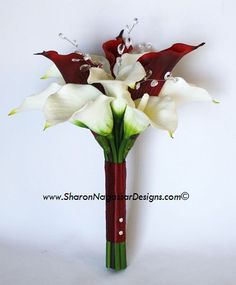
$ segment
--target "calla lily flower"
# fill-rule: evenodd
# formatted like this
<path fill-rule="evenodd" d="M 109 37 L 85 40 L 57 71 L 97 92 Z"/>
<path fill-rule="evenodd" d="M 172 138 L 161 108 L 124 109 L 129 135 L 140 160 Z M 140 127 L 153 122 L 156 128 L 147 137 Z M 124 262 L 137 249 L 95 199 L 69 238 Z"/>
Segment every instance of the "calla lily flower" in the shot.
<path fill-rule="evenodd" d="M 146 129 L 150 125 L 160 129 L 167 130 L 170 134 L 172 136 L 177 127 L 178 123 L 177 112 L 177 107 L 178 107 L 188 102 L 195 101 L 212 101 L 212 98 L 206 90 L 187 83 L 183 78 L 178 77 L 176 78 L 172 78 L 166 81 L 158 96 L 151 96 L 146 93 L 139 99 L 135 99 L 135 107 L 127 106 L 124 117 L 124 133 L 127 138 L 140 133 Z"/>
<path fill-rule="evenodd" d="M 87 55 L 77 51 L 66 55 L 61 55 L 54 51 L 45 51 L 36 55 L 42 55 L 53 61 L 53 65 L 48 69 L 42 79 L 51 78 L 57 78 L 60 84 L 54 83 L 41 93 L 26 98 L 22 105 L 12 111 L 10 115 L 29 109 L 39 109 L 43 111 L 46 119 L 46 128 L 67 121 L 79 126 L 87 127 L 96 133 L 104 136 L 110 134 L 113 128 L 113 116 L 123 117 L 124 135 L 127 138 L 140 133 L 146 129 L 149 125 L 166 130 L 171 134 L 177 129 L 177 107 L 189 101 L 207 101 L 212 100 L 206 90 L 190 85 L 181 78 L 173 78 L 169 74 L 179 60 L 185 55 L 203 45 L 193 46 L 182 44 L 175 44 L 169 48 L 159 52 L 144 50 L 141 53 L 130 44 L 128 46 L 123 36 L 123 29 L 116 39 L 105 42 L 103 48 L 106 57 L 99 55 Z"/>
<path fill-rule="evenodd" d="M 90 58 L 86 58 L 83 54 L 79 53 L 71 53 L 67 55 L 61 55 L 59 54 L 55 51 L 45 51 L 41 53 L 36 53 L 36 55 L 42 55 L 48 58 L 55 63 L 55 64 L 62 75 L 66 83 L 85 84 L 87 83 L 87 79 L 89 72 L 89 68 L 92 66 L 98 66 L 92 62 Z"/>
<path fill-rule="evenodd" d="M 52 85 L 41 93 L 28 97 L 21 106 L 10 113 L 11 115 L 27 109 L 41 109 L 44 113 L 46 121 L 45 128 L 53 126 L 66 121 L 69 121 L 79 126 L 85 126 L 89 128 L 94 132 L 101 135 L 107 135 L 112 132 L 113 124 L 113 118 L 112 111 L 117 113 L 122 113 L 127 105 L 121 100 L 116 100 L 124 97 L 131 106 L 135 106 L 128 91 L 128 86 L 134 84 L 142 79 L 146 74 L 145 70 L 139 62 L 132 64 L 132 60 L 125 59 L 119 71 L 116 63 L 116 81 L 113 77 L 110 72 L 109 62 L 101 56 L 94 55 L 85 60 L 90 64 L 89 73 L 88 84 L 78 84 L 68 83 L 64 85 L 60 85 L 56 83 Z M 52 51 L 40 53 L 49 58 L 55 62 L 45 74 L 44 79 L 52 77 L 60 78 L 62 75 L 66 82 L 74 81 L 83 82 L 84 78 L 88 76 L 86 69 L 86 75 L 82 73 L 82 78 L 78 79 L 70 73 L 69 65 L 71 64 L 68 60 L 79 59 L 71 63 L 76 65 L 75 72 L 79 74 L 84 63 L 84 59 L 82 59 L 81 54 L 70 54 L 66 56 L 59 55 L 55 52 Z M 106 95 L 99 90 L 102 88 L 96 88 L 91 84 L 101 83 L 106 91 Z M 65 62 L 66 70 L 60 70 L 61 62 Z M 101 62 L 104 69 L 97 67 Z"/>
<path fill-rule="evenodd" d="M 87 126 L 97 133 L 103 135 L 111 133 L 113 125 L 112 114 L 110 103 L 111 99 L 105 95 L 92 85 L 70 84 L 66 84 L 62 86 L 56 83 L 52 83 L 47 89 L 38 94 L 27 97 L 23 103 L 17 108 L 12 110 L 9 115 L 12 115 L 22 111 L 35 109 L 43 111 L 46 121 L 45 128 L 51 127 L 60 123 L 68 121 L 73 122 L 72 117 L 75 113 L 77 114 L 75 124 L 78 124 L 78 120 L 80 119 L 80 124 L 87 127 Z M 104 115 L 100 121 L 107 127 L 104 131 L 98 123 L 91 123 L 96 122 L 96 114 L 90 111 L 97 107 L 97 108 L 103 109 Z M 90 113 L 90 124 L 86 118 L 86 113 Z"/>
<path fill-rule="evenodd" d="M 13 115 L 20 112 L 30 110 L 43 110 L 44 105 L 48 97 L 53 94 L 57 92 L 62 87 L 60 84 L 56 83 L 52 83 L 46 89 L 39 93 L 34 95 L 28 96 L 23 102 L 20 106 L 12 110 L 9 114 L 9 115 Z"/>
<path fill-rule="evenodd" d="M 106 95 L 115 98 L 122 98 L 126 100 L 129 105 L 135 105 L 128 90 L 129 87 L 134 87 L 137 82 L 143 79 L 146 75 L 145 69 L 143 67 L 140 62 L 137 61 L 138 56 L 129 54 L 125 54 L 120 57 L 120 61 L 115 64 L 113 71 L 114 76 L 109 73 L 105 72 L 102 68 L 98 68 L 94 67 L 90 68 L 90 73 L 87 81 L 90 84 L 98 83 L 102 85 L 105 91 Z"/>
<path fill-rule="evenodd" d="M 187 54 L 200 47 L 206 43 L 201 43 L 200 45 L 194 46 L 178 43 L 173 45 L 169 48 L 159 52 L 153 52 L 147 53 L 140 57 L 138 60 L 143 66 L 149 75 L 149 80 L 140 83 L 135 90 L 130 90 L 133 99 L 136 99 L 142 97 L 144 93 L 148 93 L 151 96 L 158 96 L 159 93 L 165 82 L 165 76 L 167 73 L 171 73 L 172 70 L 181 58 Z"/>

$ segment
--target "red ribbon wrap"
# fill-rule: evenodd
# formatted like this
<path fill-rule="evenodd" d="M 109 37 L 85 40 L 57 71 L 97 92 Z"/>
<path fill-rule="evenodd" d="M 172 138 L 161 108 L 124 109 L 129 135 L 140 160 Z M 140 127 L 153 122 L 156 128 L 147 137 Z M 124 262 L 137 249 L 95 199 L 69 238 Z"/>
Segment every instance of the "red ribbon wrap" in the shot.
<path fill-rule="evenodd" d="M 125 198 L 126 182 L 126 162 L 120 163 L 114 163 L 105 161 L 105 175 L 106 195 L 107 199 L 106 200 L 106 235 L 107 241 L 115 242 L 116 243 L 121 242 L 125 242 L 126 236 L 126 202 Z"/>

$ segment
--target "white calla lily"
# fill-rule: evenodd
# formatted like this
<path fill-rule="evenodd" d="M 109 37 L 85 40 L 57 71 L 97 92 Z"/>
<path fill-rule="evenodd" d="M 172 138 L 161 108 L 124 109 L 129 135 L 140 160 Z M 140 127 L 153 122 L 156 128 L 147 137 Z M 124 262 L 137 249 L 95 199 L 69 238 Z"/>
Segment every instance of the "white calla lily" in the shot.
<path fill-rule="evenodd" d="M 134 54 L 125 53 L 119 58 L 117 58 L 117 61 L 115 65 L 114 64 L 113 72 L 116 77 L 117 77 L 122 70 L 127 67 L 131 68 L 144 53 Z"/>
<path fill-rule="evenodd" d="M 148 94 L 144 94 L 142 98 L 135 101 L 136 107 L 137 108 L 127 107 L 124 117 L 124 127 L 125 137 L 129 137 L 133 135 L 138 134 L 142 132 L 150 125 L 154 127 L 166 130 L 171 134 L 176 130 L 177 126 L 177 120 L 176 107 L 174 102 L 171 98 L 166 96 L 164 97 L 157 97 L 149 96 Z"/>
<path fill-rule="evenodd" d="M 44 105 L 46 101 L 49 96 L 55 93 L 62 87 L 61 85 L 56 83 L 52 83 L 46 89 L 39 93 L 34 95 L 28 96 L 19 107 L 12 110 L 9 114 L 9 115 L 13 115 L 20 112 L 30 110 L 42 110 Z"/>
<path fill-rule="evenodd" d="M 88 79 L 88 83 L 92 84 L 95 83 L 101 83 L 104 88 L 106 95 L 110 97 L 117 98 L 121 98 L 126 100 L 128 105 L 133 106 L 134 106 L 134 103 L 128 90 L 128 85 L 126 85 L 123 81 L 113 80 L 110 79 L 110 76 L 103 71 L 99 70 L 101 68 L 91 68 L 90 70 L 90 74 Z"/>
<path fill-rule="evenodd" d="M 46 123 L 47 127 L 55 125 L 69 120 L 74 113 L 84 107 L 88 102 L 93 101 L 98 97 L 103 95 L 98 89 L 93 86 L 89 85 L 71 84 L 66 84 L 56 93 L 50 96 L 47 100 L 44 106 L 44 112 L 46 119 Z"/>
<path fill-rule="evenodd" d="M 150 120 L 146 114 L 142 111 L 138 110 L 138 109 L 127 106 L 125 111 L 124 118 L 124 136 L 126 139 L 134 135 L 136 135 L 144 131 L 150 124 Z"/>
<path fill-rule="evenodd" d="M 80 110 L 73 115 L 70 120 L 73 124 L 78 125 L 80 126 L 81 124 L 86 126 L 97 134 L 105 136 L 111 133 L 113 128 L 113 116 L 111 108 L 111 104 L 110 104 L 113 99 L 108 97 L 108 96 L 103 95 L 99 95 L 94 102 L 89 102 Z"/>
<path fill-rule="evenodd" d="M 154 127 L 166 130 L 170 133 L 171 136 L 176 129 L 178 124 L 178 121 L 176 108 L 180 106 L 185 103 L 193 101 L 212 101 L 212 98 L 206 90 L 187 83 L 182 77 L 167 79 L 158 97 L 152 96 L 147 95 L 149 94 L 144 94 L 142 98 L 135 100 L 136 109 L 130 107 L 126 109 L 127 115 L 125 112 L 124 121 L 124 129 L 126 133 L 125 135 L 126 137 L 140 133 L 150 124 Z M 146 115 L 141 117 L 140 113 L 141 112 Z"/>
<path fill-rule="evenodd" d="M 90 68 L 90 73 L 87 81 L 88 81 L 89 84 L 96 83 L 101 83 L 106 89 L 106 85 L 112 83 L 117 82 L 121 82 L 118 84 L 122 84 L 132 88 L 134 87 L 135 83 L 143 79 L 146 75 L 146 73 L 141 63 L 137 62 L 135 64 L 127 66 L 121 69 L 118 75 L 115 79 L 108 73 L 103 70 L 103 69 L 95 67 Z M 106 82 L 108 81 L 113 81 L 111 82 Z"/>
<path fill-rule="evenodd" d="M 112 110 L 115 116 L 118 116 L 116 117 L 121 118 L 124 114 L 125 110 L 127 106 L 128 105 L 127 100 L 126 100 L 122 98 L 116 98 L 112 100 L 111 105 Z M 135 104 L 132 102 L 133 103 L 132 106 Z"/>
<path fill-rule="evenodd" d="M 194 101 L 212 101 L 212 99 L 208 92 L 204 89 L 188 83 L 182 78 L 180 77 L 175 77 L 175 78 L 167 80 L 161 90 L 159 96 L 167 96 L 171 97 L 174 101 L 177 107 L 183 104 Z"/>
<path fill-rule="evenodd" d="M 154 127 L 166 130 L 171 133 L 172 133 L 176 130 L 177 126 L 177 120 L 178 122 L 176 108 L 175 102 L 168 96 L 160 97 L 149 96 L 145 93 L 143 97 L 140 101 L 138 107 L 139 109 L 142 102 L 143 98 L 148 96 L 148 100 L 145 98 L 147 101 L 143 111 L 149 117 L 151 125 Z"/>
<path fill-rule="evenodd" d="M 125 100 L 129 106 L 134 107 L 134 103 L 128 90 L 128 87 L 134 88 L 135 83 L 143 79 L 146 75 L 145 69 L 143 67 L 137 60 L 142 54 L 133 54 L 131 55 L 125 54 L 120 57 L 119 62 L 115 64 L 114 70 L 115 78 L 109 73 L 103 69 L 94 67 L 90 68 L 90 73 L 87 81 L 89 84 L 98 83 L 102 84 L 105 90 L 106 95 L 112 97 L 117 98 L 121 98 Z"/>
<path fill-rule="evenodd" d="M 145 70 L 140 62 L 136 62 L 135 64 L 127 66 L 121 69 L 118 74 L 116 78 L 116 80 L 118 80 L 122 81 L 129 86 L 129 87 L 134 88 L 136 82 L 137 82 L 143 79 L 146 75 L 146 74 Z"/>

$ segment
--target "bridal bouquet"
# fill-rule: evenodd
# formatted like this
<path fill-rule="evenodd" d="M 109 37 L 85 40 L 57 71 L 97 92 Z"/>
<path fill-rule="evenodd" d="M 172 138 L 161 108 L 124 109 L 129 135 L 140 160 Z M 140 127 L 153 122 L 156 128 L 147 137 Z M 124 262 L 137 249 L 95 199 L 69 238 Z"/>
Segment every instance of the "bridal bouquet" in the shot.
<path fill-rule="evenodd" d="M 50 84 L 44 91 L 26 98 L 24 102 L 17 108 L 12 110 L 9 115 L 15 114 L 25 110 L 34 109 L 42 110 L 46 120 L 44 129 L 66 122 L 70 122 L 76 126 L 88 129 L 104 151 L 105 164 L 105 183 L 106 195 L 114 198 L 106 202 L 106 267 L 118 270 L 126 268 L 126 207 L 124 198 L 126 185 L 126 157 L 139 135 L 150 126 L 167 131 L 172 138 L 177 126 L 177 114 L 176 109 L 183 104 L 192 101 L 213 101 L 207 91 L 188 83 L 182 77 L 173 77 L 171 71 L 183 56 L 201 47 L 204 43 L 194 46 L 181 43 L 177 43 L 162 51 L 157 51 L 149 44 L 133 45 L 129 34 L 137 22 L 136 18 L 132 26 L 126 26 L 115 39 L 107 41 L 102 45 L 105 56 L 84 53 L 77 50 L 78 46 L 75 41 L 71 41 L 62 34 L 58 34 L 73 44 L 77 48 L 73 53 L 62 55 L 54 51 L 45 51 L 36 54 L 50 59 L 53 63 L 42 78 L 58 78 L 57 82 Z"/>

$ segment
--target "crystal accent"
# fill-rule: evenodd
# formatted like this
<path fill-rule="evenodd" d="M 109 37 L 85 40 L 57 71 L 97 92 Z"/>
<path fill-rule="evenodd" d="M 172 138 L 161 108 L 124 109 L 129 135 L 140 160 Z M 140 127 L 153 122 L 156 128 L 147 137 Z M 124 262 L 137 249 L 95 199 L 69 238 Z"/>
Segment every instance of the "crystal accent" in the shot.
<path fill-rule="evenodd" d="M 172 81 L 177 82 L 178 80 L 178 78 L 174 77 L 173 76 L 171 72 L 167 72 L 164 77 L 165 80 L 174 80 Z"/>
<path fill-rule="evenodd" d="M 80 70 L 83 72 L 84 72 L 88 71 L 91 66 L 87 64 L 84 64 L 80 66 Z"/>
<path fill-rule="evenodd" d="M 172 76 L 171 72 L 167 72 L 164 77 L 165 81 L 166 80 L 170 79 L 171 76 L 172 78 Z"/>
<path fill-rule="evenodd" d="M 135 87 L 136 91 L 137 90 L 140 88 L 141 84 L 139 83 L 137 83 Z"/>
<path fill-rule="evenodd" d="M 78 62 L 82 60 L 78 58 L 74 58 L 73 57 L 72 62 Z"/>
<path fill-rule="evenodd" d="M 125 45 L 123 44 L 119 44 L 117 48 L 118 53 L 121 55 L 122 55 L 125 49 Z"/>
<path fill-rule="evenodd" d="M 152 80 L 150 84 L 151 87 L 156 87 L 158 84 L 158 80 Z"/>
<path fill-rule="evenodd" d="M 132 41 L 130 37 L 129 37 L 125 39 L 125 45 L 128 49 L 131 45 L 132 47 Z"/>
<path fill-rule="evenodd" d="M 150 43 L 139 43 L 135 48 L 139 53 L 150 52 L 154 50 L 152 44 Z"/>

